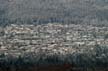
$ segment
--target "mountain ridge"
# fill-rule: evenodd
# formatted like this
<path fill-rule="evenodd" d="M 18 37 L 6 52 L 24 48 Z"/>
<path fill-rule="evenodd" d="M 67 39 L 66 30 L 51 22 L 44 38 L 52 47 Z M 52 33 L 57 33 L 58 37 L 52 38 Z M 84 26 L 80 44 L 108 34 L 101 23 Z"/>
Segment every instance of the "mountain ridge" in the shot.
<path fill-rule="evenodd" d="M 9 24 L 12 23 L 10 24 L 15 24 L 19 23 L 24 24 L 38 24 L 47 23 L 51 22 L 51 23 L 55 22 L 60 23 L 67 23 L 65 24 L 72 23 L 78 24 L 81 23 L 86 23 L 93 24 L 93 20 L 97 21 L 97 20 L 101 23 L 108 20 L 108 16 L 107 11 L 108 13 L 107 5 L 108 7 L 107 3 L 108 4 L 107 0 L 0 0 L 2 2 L 0 3 L 1 7 L 0 8 L 5 10 L 7 12 L 3 14 L 5 15 L 5 17 L 9 20 Z"/>

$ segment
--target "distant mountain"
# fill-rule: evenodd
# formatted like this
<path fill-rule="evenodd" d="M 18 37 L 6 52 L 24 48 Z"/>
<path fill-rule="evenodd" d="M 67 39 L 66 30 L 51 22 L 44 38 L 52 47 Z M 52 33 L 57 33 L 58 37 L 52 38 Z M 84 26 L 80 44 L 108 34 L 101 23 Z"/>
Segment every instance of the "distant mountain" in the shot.
<path fill-rule="evenodd" d="M 106 22 L 108 19 L 108 1 L 106 0 L 0 0 L 0 16 L 3 15 L 4 17 L 5 18 L 1 20 L 1 17 L 0 20 L 1 21 L 0 24 L 1 24 L 5 22 L 7 25 L 7 18 L 9 24 L 13 23 L 18 24 L 39 24 L 51 22 L 68 23 L 72 23 L 76 24 L 80 23 L 97 24 L 102 23 L 106 24 Z M 5 11 L 6 12 L 1 11 L 1 9 Z"/>

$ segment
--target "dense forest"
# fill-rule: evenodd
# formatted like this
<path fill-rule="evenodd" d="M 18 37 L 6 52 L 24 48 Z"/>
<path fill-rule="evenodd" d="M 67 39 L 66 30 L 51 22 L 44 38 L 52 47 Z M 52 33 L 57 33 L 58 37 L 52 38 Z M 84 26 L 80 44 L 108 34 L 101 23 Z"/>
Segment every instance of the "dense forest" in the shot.
<path fill-rule="evenodd" d="M 72 24 L 70 23 L 75 24 L 98 24 L 102 25 L 103 24 L 107 24 L 108 18 L 108 1 L 106 0 L 0 0 L 0 22 L 2 25 L 5 24 L 42 24 L 51 22 L 51 23 L 55 22 L 59 23 Z"/>

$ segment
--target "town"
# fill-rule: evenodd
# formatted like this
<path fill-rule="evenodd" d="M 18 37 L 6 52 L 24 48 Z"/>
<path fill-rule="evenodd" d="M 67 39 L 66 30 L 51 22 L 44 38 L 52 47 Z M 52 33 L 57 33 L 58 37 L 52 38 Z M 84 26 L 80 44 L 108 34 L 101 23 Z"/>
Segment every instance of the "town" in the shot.
<path fill-rule="evenodd" d="M 71 63 L 71 60 L 76 64 L 84 66 L 83 61 L 81 65 L 80 59 L 80 55 L 82 55 L 82 60 L 84 60 L 83 58 L 85 57 L 87 61 L 85 64 L 88 62 L 89 63 L 93 63 L 88 61 L 94 61 L 94 62 L 99 60 L 104 61 L 105 61 L 106 58 L 106 62 L 107 64 L 107 60 L 108 40 L 108 27 L 106 26 L 103 27 L 99 26 L 88 25 L 78 24 L 65 24 L 51 23 L 47 23 L 49 24 L 31 25 L 18 25 L 12 24 L 5 27 L 0 27 L 0 60 L 2 60 L 5 58 L 9 57 L 14 58 L 18 58 L 19 56 L 24 57 L 28 56 L 36 59 L 33 59 L 34 61 L 40 57 L 44 60 L 48 57 L 54 56 L 59 57 L 60 60 Z M 101 48 L 101 49 L 100 51 L 99 49 Z M 43 62 L 42 62 L 43 64 L 45 63 Z M 28 55 L 31 54 L 30 56 Z M 106 53 L 105 51 L 106 49 Z M 94 65 L 96 65 L 95 63 Z M 103 63 L 102 65 L 104 65 Z M 101 47 L 104 47 L 102 48 Z M 69 56 L 70 55 L 72 56 Z M 92 65 L 93 67 L 93 64 Z"/>
<path fill-rule="evenodd" d="M 50 24 L 34 25 L 17 25 L 11 24 L 11 25 L 4 28 L 2 27 L 0 27 L 0 51 L 2 51 L 6 55 L 11 54 L 16 56 L 22 54 L 20 53 L 33 52 L 37 53 L 41 51 L 42 52 L 48 53 L 51 54 L 56 53 L 65 55 L 66 54 L 70 53 L 71 54 L 78 51 L 78 52 L 83 53 L 83 50 L 86 48 L 93 50 L 95 46 L 95 45 L 106 46 L 107 46 L 108 42 L 108 27 L 99 27 L 95 26 L 95 27 L 91 25 L 86 25 L 64 24 L 66 25 L 61 24 L 53 23 L 55 24 L 48 23 Z M 79 48 L 81 49 L 78 49 Z"/>

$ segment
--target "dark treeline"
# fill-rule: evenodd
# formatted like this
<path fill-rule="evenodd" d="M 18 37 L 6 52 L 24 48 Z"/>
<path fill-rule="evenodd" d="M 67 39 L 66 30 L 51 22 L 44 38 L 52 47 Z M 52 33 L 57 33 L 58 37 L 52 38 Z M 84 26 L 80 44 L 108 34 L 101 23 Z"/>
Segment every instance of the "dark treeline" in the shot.
<path fill-rule="evenodd" d="M 62 55 L 45 55 L 44 53 L 42 54 L 43 53 L 39 54 L 29 53 L 22 56 L 23 55 L 18 56 L 17 58 L 10 56 L 8 56 L 8 57 L 4 55 L 5 54 L 0 55 L 0 69 L 4 71 L 9 71 L 10 68 L 10 71 L 13 69 L 18 71 L 18 70 L 23 69 L 28 70 L 32 68 L 33 67 L 47 66 L 54 65 L 61 65 L 68 64 L 72 66 L 73 67 L 79 68 L 83 68 L 85 69 L 87 68 L 94 69 L 98 67 L 98 68 L 102 68 L 106 69 L 108 66 L 108 59 L 107 61 L 108 55 L 107 56 L 108 52 L 108 48 L 106 46 L 102 46 L 96 45 L 95 49 L 92 51 L 91 51 L 87 49 L 86 48 L 84 53 L 78 53 L 68 54 L 64 56 Z"/>

